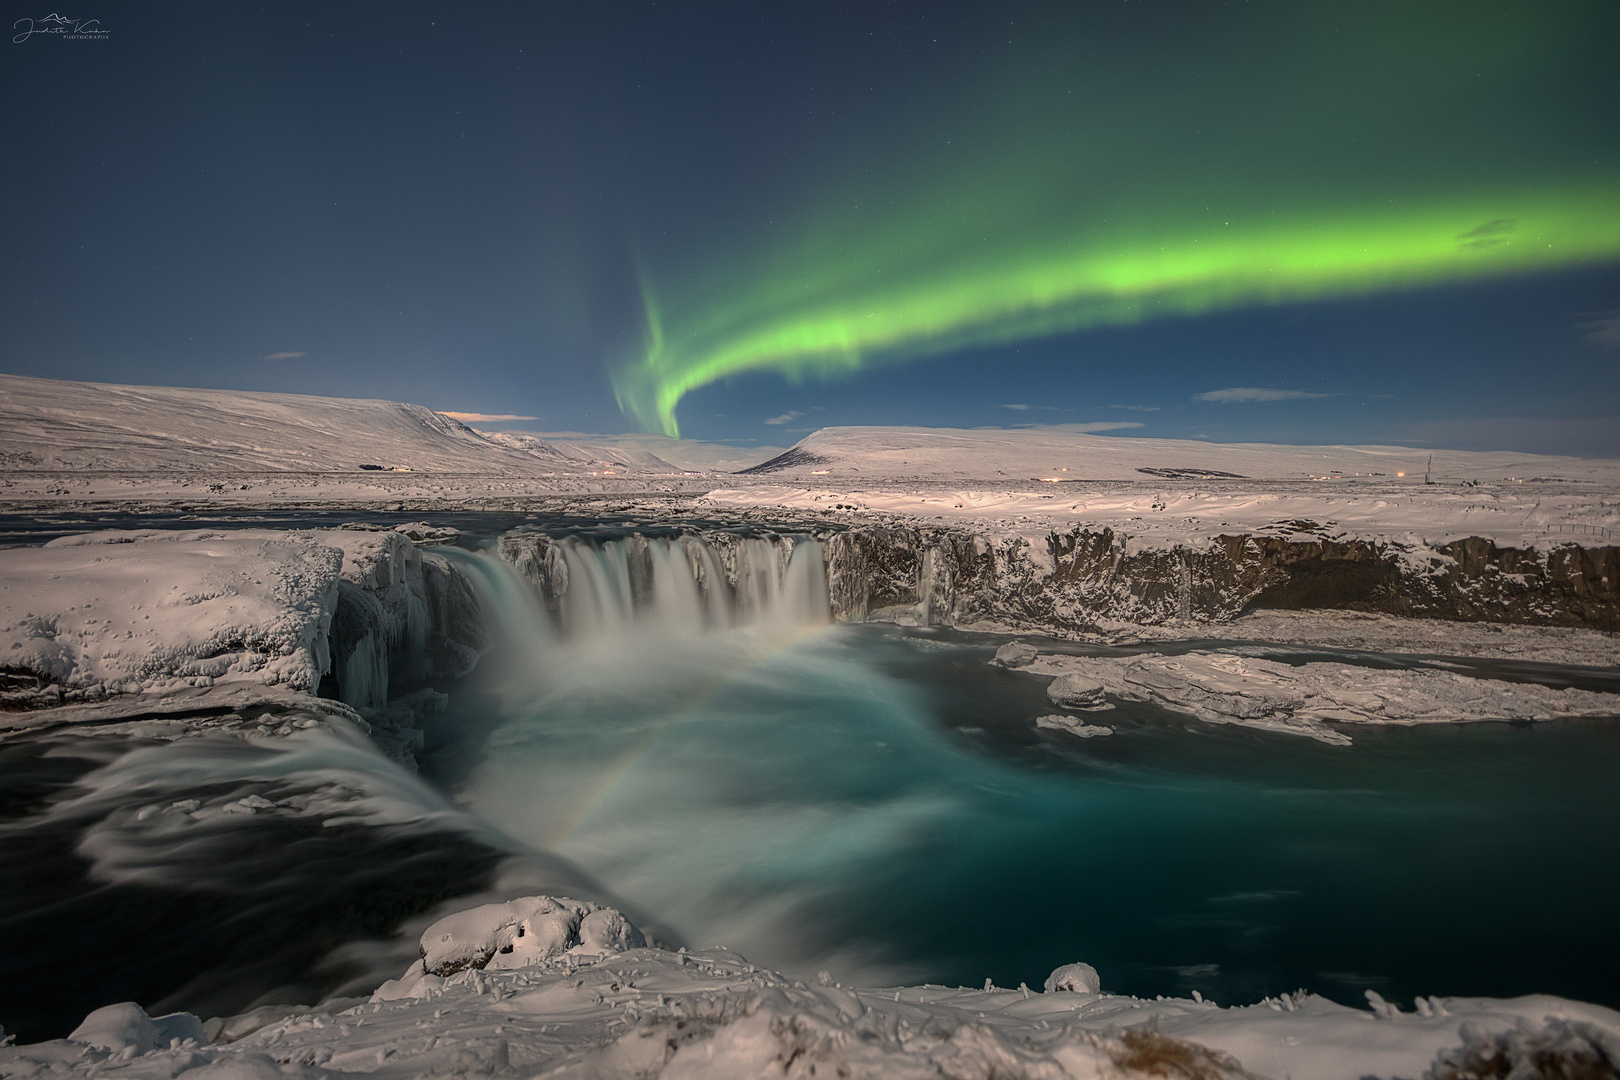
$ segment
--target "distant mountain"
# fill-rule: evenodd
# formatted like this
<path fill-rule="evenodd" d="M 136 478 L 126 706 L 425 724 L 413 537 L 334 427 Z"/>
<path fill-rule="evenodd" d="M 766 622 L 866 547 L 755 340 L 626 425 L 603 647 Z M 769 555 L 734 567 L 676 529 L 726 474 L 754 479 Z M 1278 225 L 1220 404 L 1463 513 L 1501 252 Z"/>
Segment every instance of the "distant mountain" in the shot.
<path fill-rule="evenodd" d="M 572 467 L 584 467 L 592 470 L 613 469 L 641 472 L 668 473 L 681 472 L 680 468 L 647 451 L 609 445 L 546 440 L 528 433 L 502 431 L 498 432 L 480 432 L 481 437 L 503 447 L 519 450 L 542 460 Z"/>
<path fill-rule="evenodd" d="M 0 375 L 0 468 L 36 470 L 179 471 L 227 470 L 317 472 L 406 469 L 418 472 L 453 472 L 511 476 L 584 473 L 606 469 L 669 472 L 677 470 L 647 453 L 642 461 L 632 452 L 587 452 L 571 446 L 514 445 L 522 439 L 488 436 L 422 406 L 393 401 L 271 393 L 107 384 Z"/>
<path fill-rule="evenodd" d="M 1505 451 L 1475 452 L 1388 446 L 1298 446 L 1266 444 L 1234 444 L 1089 434 L 1059 425 L 1024 429 L 962 429 L 894 427 L 833 427 L 820 429 L 776 457 L 741 472 L 752 475 L 771 474 L 795 478 L 821 476 L 999 482 L 1006 480 L 1292 480 L 1357 476 L 1422 481 L 1428 473 L 1436 480 L 1501 479 L 1612 480 L 1620 463 Z"/>

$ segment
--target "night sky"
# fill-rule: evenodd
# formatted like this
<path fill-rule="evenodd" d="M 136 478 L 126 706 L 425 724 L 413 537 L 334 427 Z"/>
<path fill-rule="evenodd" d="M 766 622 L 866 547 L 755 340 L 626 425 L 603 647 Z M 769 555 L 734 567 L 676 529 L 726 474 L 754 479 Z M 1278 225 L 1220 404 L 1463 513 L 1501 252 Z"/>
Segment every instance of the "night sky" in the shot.
<path fill-rule="evenodd" d="M 88 0 L 74 7 L 7 3 L 17 39 L 6 43 L 0 371 L 62 378 L 394 398 L 465 413 L 534 417 L 498 425 L 537 431 L 658 431 L 703 439 L 784 445 L 825 424 L 1084 425 L 1121 434 L 1234 441 L 1395 443 L 1620 456 L 1620 3 L 1558 0 L 1006 3 L 165 4 Z M 86 22 L 79 36 L 42 32 L 51 13 Z"/>

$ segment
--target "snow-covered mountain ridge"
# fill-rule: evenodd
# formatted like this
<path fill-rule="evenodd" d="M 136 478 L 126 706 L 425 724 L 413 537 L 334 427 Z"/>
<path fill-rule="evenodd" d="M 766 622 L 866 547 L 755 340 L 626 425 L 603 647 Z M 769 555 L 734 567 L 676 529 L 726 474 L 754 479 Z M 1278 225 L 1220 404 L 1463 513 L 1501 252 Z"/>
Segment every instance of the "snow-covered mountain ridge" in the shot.
<path fill-rule="evenodd" d="M 321 473 L 371 471 L 449 472 L 512 477 L 616 471 L 677 472 L 676 468 L 646 452 L 550 443 L 532 436 L 504 433 L 485 435 L 452 418 L 419 405 L 379 399 L 352 399 L 289 394 L 107 384 L 0 375 L 0 465 L 10 470 L 147 472 L 256 471 Z"/>
<path fill-rule="evenodd" d="M 1454 451 L 1392 446 L 1295 446 L 1276 444 L 1223 444 L 1204 441 L 1097 435 L 1060 425 L 1021 429 L 962 429 L 907 427 L 827 427 L 812 433 L 783 454 L 743 472 L 753 475 L 875 477 L 939 480 L 1047 479 L 1052 481 L 1289 480 L 1373 478 L 1422 484 L 1427 477 L 1436 481 L 1503 480 L 1607 481 L 1620 480 L 1620 461 L 1547 456 L 1509 451 Z"/>

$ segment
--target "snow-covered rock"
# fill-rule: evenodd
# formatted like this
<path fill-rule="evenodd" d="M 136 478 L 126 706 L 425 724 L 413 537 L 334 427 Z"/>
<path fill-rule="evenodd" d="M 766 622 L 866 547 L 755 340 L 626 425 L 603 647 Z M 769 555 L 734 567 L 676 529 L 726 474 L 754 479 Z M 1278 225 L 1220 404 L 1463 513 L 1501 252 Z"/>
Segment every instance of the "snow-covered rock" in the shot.
<path fill-rule="evenodd" d="M 150 1018 L 133 1004 L 96 1010 L 70 1040 L 0 1048 L 0 1076 L 71 1075 L 151 1080 L 368 1075 L 384 1078 L 463 1075 L 543 1075 L 560 1080 L 664 1080 L 831 1076 L 947 1080 L 1122 1080 L 1140 1077 L 1236 1078 L 1262 1076 L 1315 1080 L 1432 1075 L 1449 1080 L 1485 1074 L 1468 1069 L 1494 1061 L 1542 1069 L 1525 1075 L 1607 1076 L 1620 1035 L 1620 1012 L 1544 995 L 1507 1000 L 1422 997 L 1410 1012 L 1370 994 L 1370 1009 L 1353 1009 L 1302 991 L 1230 1008 L 1195 999 L 1141 999 L 1102 993 L 1095 969 L 1080 963 L 1055 969 L 1044 988 L 845 987 L 829 977 L 809 985 L 759 967 L 724 949 L 673 952 L 643 946 L 617 930 L 587 949 L 585 925 L 600 909 L 580 915 L 579 945 L 511 954 L 509 963 L 431 975 L 420 962 L 365 1002 L 341 1001 L 316 1009 L 263 1010 L 242 1020 L 209 1021 L 224 1044 L 207 1046 L 189 1018 Z M 527 922 L 539 931 L 571 920 L 589 905 L 536 898 L 467 911 L 428 930 L 477 947 L 460 955 L 470 958 Z"/>
<path fill-rule="evenodd" d="M 1076 672 L 1057 676 L 1047 687 L 1047 697 L 1056 705 L 1080 709 L 1099 709 L 1107 707 L 1104 688 L 1100 683 L 1087 679 Z"/>
<path fill-rule="evenodd" d="M 485 905 L 453 914 L 431 925 L 421 937 L 422 962 L 425 972 L 442 977 L 465 969 L 520 968 L 575 950 L 592 954 L 606 954 L 645 946 L 643 934 L 618 911 L 588 902 L 542 896 L 520 898 L 506 903 Z"/>
<path fill-rule="evenodd" d="M 1151 654 L 1126 658 L 1043 655 L 1024 670 L 1101 685 L 1110 696 L 1153 703 L 1214 723 L 1229 723 L 1349 745 L 1349 735 L 1328 723 L 1442 723 L 1488 720 L 1545 720 L 1563 717 L 1620 715 L 1620 695 L 1470 677 L 1447 671 L 1379 669 L 1337 662 L 1316 662 L 1294 665 L 1229 651 L 1191 653 L 1173 656 Z"/>
<path fill-rule="evenodd" d="M 1003 667 L 1014 668 L 1025 666 L 1034 660 L 1039 654 L 1035 647 L 1023 642 L 1014 642 L 1005 643 L 997 649 L 993 662 Z"/>
<path fill-rule="evenodd" d="M 433 679 L 465 676 L 489 643 L 473 588 L 454 561 L 431 548 L 421 550 L 400 530 L 334 530 L 319 532 L 112 530 L 64 537 L 38 548 L 16 548 L 0 553 L 0 704 L 13 711 L 72 706 L 78 713 L 99 706 L 106 721 L 130 698 L 146 713 L 173 712 L 166 700 L 184 697 L 183 708 L 205 707 L 195 695 L 210 694 L 209 706 L 239 708 L 255 693 L 283 704 L 319 692 L 369 713 L 379 743 L 402 762 L 410 758 L 416 717 L 443 707 L 439 694 L 419 693 L 387 707 L 391 682 L 408 688 Z M 7 727 L 34 723 L 25 712 L 6 720 Z"/>
<path fill-rule="evenodd" d="M 1045 991 L 1049 993 L 1063 991 L 1098 995 L 1101 991 L 1100 975 L 1092 965 L 1081 962 L 1077 962 L 1058 967 L 1047 978 L 1044 985 Z"/>
<path fill-rule="evenodd" d="M 207 1045 L 208 1039 L 199 1018 L 189 1013 L 174 1013 L 153 1018 L 132 1001 L 97 1008 L 68 1036 L 69 1040 L 116 1053 L 143 1054 L 189 1040 L 195 1045 Z"/>
<path fill-rule="evenodd" d="M 1087 724 L 1079 718 L 1060 714 L 1038 716 L 1035 721 L 1037 728 L 1059 731 L 1081 738 L 1087 738 L 1114 735 L 1114 728 L 1104 725 L 1093 725 Z"/>
<path fill-rule="evenodd" d="M 1620 547 L 1577 544 L 1520 536 L 1523 547 L 1501 546 L 1477 536 L 1432 543 L 1417 535 L 1356 537 L 1343 528 L 1296 520 L 1279 524 L 1212 522 L 1184 518 L 1160 533 L 1135 520 L 1115 525 L 1056 523 L 1049 527 L 967 522 L 953 525 L 896 521 L 857 525 L 824 538 L 831 593 L 837 617 L 1053 635 L 1094 632 L 1106 626 L 1225 622 L 1255 607 L 1353 608 L 1407 616 L 1620 629 Z"/>
<path fill-rule="evenodd" d="M 313 692 L 328 665 L 327 640 L 343 553 L 307 534 L 260 531 L 107 531 L 58 539 L 40 548 L 16 548 L 0 553 L 0 671 L 4 672 L 4 699 L 13 709 L 102 700 L 113 695 L 157 692 L 241 682 Z"/>

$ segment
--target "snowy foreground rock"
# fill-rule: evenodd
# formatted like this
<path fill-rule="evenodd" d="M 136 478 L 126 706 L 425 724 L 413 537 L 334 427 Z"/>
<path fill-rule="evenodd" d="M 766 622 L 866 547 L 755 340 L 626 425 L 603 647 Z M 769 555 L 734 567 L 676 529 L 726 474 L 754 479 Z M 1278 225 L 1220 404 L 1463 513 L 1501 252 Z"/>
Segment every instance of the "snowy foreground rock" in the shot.
<path fill-rule="evenodd" d="M 1541 1067 L 1522 1075 L 1611 1076 L 1620 1061 L 1620 1012 L 1546 996 L 1511 999 L 1419 998 L 1410 1012 L 1369 993 L 1369 1010 L 1352 1009 L 1302 992 L 1237 1008 L 1194 1000 L 1145 1000 L 1102 993 L 1097 971 L 1080 962 L 1055 969 L 1045 990 L 924 986 L 872 989 L 843 987 L 824 974 L 814 985 L 790 980 L 722 949 L 688 953 L 649 947 L 619 912 L 564 898 L 531 897 L 473 909 L 439 921 L 422 936 L 423 959 L 365 1003 L 329 1012 L 318 1009 L 258 1009 L 251 1021 L 199 1021 L 185 1013 L 151 1019 L 134 1003 L 98 1008 L 68 1040 L 0 1048 L 0 1076 L 72 1075 L 205 1080 L 305 1077 L 547 1076 L 563 1080 L 741 1080 L 761 1077 L 948 1078 L 955 1080 L 1073 1080 L 1159 1076 L 1204 1080 L 1261 1076 L 1310 1080 L 1431 1076 L 1439 1080 L 1508 1075 L 1517 1062 Z"/>
<path fill-rule="evenodd" d="M 109 530 L 63 537 L 40 547 L 7 549 L 0 571 L 0 730 L 40 722 L 40 710 L 63 706 L 103 706 L 120 703 L 133 710 L 197 704 L 200 696 L 225 705 L 225 695 L 282 703 L 310 698 L 318 689 L 357 709 L 384 706 L 393 668 L 406 668 L 418 680 L 465 675 L 488 643 L 470 586 L 452 561 L 419 546 L 454 538 L 454 531 L 415 523 L 392 529 L 351 528 L 313 531 L 227 530 Z"/>
<path fill-rule="evenodd" d="M 238 681 L 312 692 L 329 664 L 327 637 L 344 553 L 304 532 L 106 532 L 60 538 L 39 548 L 7 550 L 0 582 L 0 653 L 7 675 L 3 698 L 8 709 L 100 701 L 120 694 L 157 693 Z"/>

